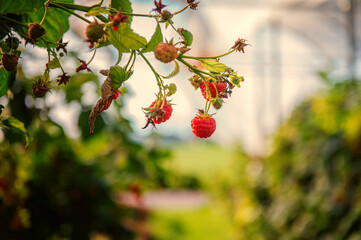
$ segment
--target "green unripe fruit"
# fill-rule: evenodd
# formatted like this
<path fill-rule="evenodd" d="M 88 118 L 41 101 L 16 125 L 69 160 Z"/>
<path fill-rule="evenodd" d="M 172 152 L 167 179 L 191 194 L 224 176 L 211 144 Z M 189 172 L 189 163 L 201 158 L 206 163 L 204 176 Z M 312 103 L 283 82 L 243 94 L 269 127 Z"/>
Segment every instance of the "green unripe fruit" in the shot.
<path fill-rule="evenodd" d="M 89 41 L 93 42 L 97 42 L 99 39 L 103 37 L 104 33 L 104 25 L 102 24 L 98 24 L 97 22 L 93 22 L 89 24 L 86 29 L 86 35 Z"/>

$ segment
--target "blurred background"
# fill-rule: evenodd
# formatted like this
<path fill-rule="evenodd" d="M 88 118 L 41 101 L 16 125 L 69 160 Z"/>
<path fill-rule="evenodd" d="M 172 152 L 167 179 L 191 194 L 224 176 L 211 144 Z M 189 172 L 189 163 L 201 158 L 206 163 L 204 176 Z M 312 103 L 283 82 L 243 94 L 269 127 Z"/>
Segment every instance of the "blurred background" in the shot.
<path fill-rule="evenodd" d="M 32 143 L 25 149 L 23 137 L 0 129 L 0 233 L 0 239 L 175 239 L 200 240 L 243 239 L 361 239 L 361 148 L 360 15 L 361 1 L 355 0 L 203 0 L 196 11 L 188 10 L 174 17 L 175 27 L 182 27 L 193 33 L 194 39 L 190 55 L 212 56 L 227 52 L 238 38 L 244 38 L 252 46 L 247 46 L 244 53 L 236 53 L 223 58 L 222 62 L 236 70 L 245 80 L 216 114 L 217 130 L 208 140 L 198 140 L 191 132 L 190 121 L 204 102 L 199 90 L 195 91 L 187 79 L 192 75 L 184 68 L 176 77 L 168 80 L 177 84 L 178 92 L 173 96 L 174 109 L 171 119 L 155 129 L 142 129 L 146 122 L 142 108 L 153 102 L 157 87 L 152 72 L 139 57 L 136 62 L 134 75 L 126 85 L 128 92 L 97 118 L 95 134 L 90 135 L 87 122 L 91 108 L 98 99 L 98 89 L 105 78 L 97 74 L 75 74 L 72 70 L 77 63 L 74 52 L 82 59 L 89 59 L 88 44 L 83 42 L 86 25 L 80 20 L 71 16 L 70 30 L 63 39 L 70 42 L 64 67 L 73 76 L 68 86 L 55 89 L 43 99 L 34 99 L 31 95 L 32 79 L 43 72 L 42 66 L 48 61 L 46 51 L 35 48 L 24 48 L 22 55 L 22 70 L 18 71 L 13 87 L 14 99 L 0 98 L 0 103 L 15 117 L 24 122 L 32 137 Z M 116 63 L 117 53 L 113 47 L 100 48 L 90 67 L 95 73 Z M 142 18 L 133 18 L 132 29 L 149 40 L 156 26 L 155 22 Z M 132 1 L 133 11 L 139 13 L 149 13 L 154 7 L 153 1 Z M 174 12 L 182 8 L 186 1 L 164 0 L 167 10 Z M 173 66 L 158 63 L 149 52 L 148 57 L 160 72 L 170 73 Z M 177 38 L 170 30 L 162 30 L 166 39 Z M 79 1 L 75 3 L 90 5 L 97 1 Z M 53 78 L 60 74 L 53 72 Z"/>

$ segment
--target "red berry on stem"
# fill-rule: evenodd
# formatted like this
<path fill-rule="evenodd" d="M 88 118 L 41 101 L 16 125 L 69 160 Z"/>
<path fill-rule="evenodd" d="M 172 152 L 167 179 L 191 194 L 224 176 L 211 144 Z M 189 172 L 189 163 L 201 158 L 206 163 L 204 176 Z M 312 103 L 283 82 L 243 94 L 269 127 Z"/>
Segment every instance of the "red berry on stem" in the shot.
<path fill-rule="evenodd" d="M 207 115 L 201 115 L 197 116 L 192 119 L 191 124 L 192 131 L 197 137 L 202 138 L 207 138 L 211 136 L 214 132 L 216 129 L 216 122 L 214 118 L 209 115 L 205 114 Z"/>
<path fill-rule="evenodd" d="M 160 102 L 159 106 L 155 108 L 154 112 L 156 113 L 156 117 L 153 118 L 153 122 L 156 124 L 160 124 L 160 123 L 164 122 L 170 118 L 173 110 L 171 104 L 170 104 L 167 102 L 166 101 L 161 109 L 161 107 L 163 103 L 164 102 Z M 156 104 L 155 100 L 149 107 L 151 108 L 152 107 Z"/>
<path fill-rule="evenodd" d="M 226 88 L 226 84 L 224 83 L 215 83 L 207 82 L 207 84 L 211 94 L 211 98 L 215 98 L 216 96 L 216 88 L 218 93 L 218 94 L 220 98 L 222 98 L 224 97 L 219 94 L 224 90 L 222 89 Z M 202 81 L 201 84 L 201 88 L 202 94 L 205 99 L 207 99 L 207 89 L 205 83 L 204 85 L 204 81 Z"/>
<path fill-rule="evenodd" d="M 168 63 L 172 61 L 177 58 L 178 52 L 177 48 L 172 45 L 168 43 L 162 42 L 160 42 L 155 49 L 154 52 L 156 59 L 164 63 Z"/>

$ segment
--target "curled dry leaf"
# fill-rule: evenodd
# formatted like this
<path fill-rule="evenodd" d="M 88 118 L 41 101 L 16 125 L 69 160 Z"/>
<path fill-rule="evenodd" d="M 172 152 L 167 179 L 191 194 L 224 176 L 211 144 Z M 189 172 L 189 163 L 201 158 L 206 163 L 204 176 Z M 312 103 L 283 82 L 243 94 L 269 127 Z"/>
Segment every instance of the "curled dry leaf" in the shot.
<path fill-rule="evenodd" d="M 113 100 L 112 87 L 113 87 L 111 83 L 112 83 L 113 79 L 112 78 L 108 76 L 104 82 L 101 87 L 101 97 L 93 108 L 89 117 L 89 121 L 90 133 L 93 133 L 94 129 L 94 123 L 97 116 L 103 111 L 109 108 Z M 104 71 L 100 73 L 104 74 L 102 75 L 106 74 L 107 76 L 107 72 Z"/>
<path fill-rule="evenodd" d="M 90 133 L 93 133 L 94 131 L 94 123 L 97 116 L 103 111 L 109 108 L 113 100 L 112 97 L 109 97 L 105 99 L 104 98 L 100 98 L 96 104 L 93 108 L 91 112 L 89 117 L 89 121 Z"/>
<path fill-rule="evenodd" d="M 110 95 L 112 91 L 112 87 L 113 87 L 111 83 L 112 83 L 113 79 L 112 78 L 108 76 L 104 82 L 101 87 L 101 96 L 104 100 L 105 99 Z"/>

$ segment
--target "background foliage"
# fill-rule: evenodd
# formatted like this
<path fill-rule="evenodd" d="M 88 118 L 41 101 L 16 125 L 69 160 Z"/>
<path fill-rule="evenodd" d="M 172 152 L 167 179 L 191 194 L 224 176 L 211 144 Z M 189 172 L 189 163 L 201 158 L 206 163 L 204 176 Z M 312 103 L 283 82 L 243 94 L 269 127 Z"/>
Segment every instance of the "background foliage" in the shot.
<path fill-rule="evenodd" d="M 92 233 L 100 233 L 105 234 L 115 239 L 131 239 L 131 230 L 124 228 L 122 221 L 127 218 L 137 218 L 136 210 L 119 206 L 114 200 L 114 194 L 127 191 L 132 185 L 137 184 L 144 188 L 155 189 L 169 184 L 169 173 L 163 169 L 161 163 L 169 157 L 169 151 L 151 147 L 147 147 L 134 140 L 129 121 L 119 116 L 123 104 L 120 98 L 114 105 L 117 115 L 100 117 L 96 124 L 98 130 L 90 136 L 87 123 L 90 110 L 89 106 L 81 105 L 80 97 L 82 93 L 81 89 L 75 87 L 66 89 L 66 98 L 69 104 L 76 103 L 82 106 L 79 122 L 81 136 L 77 141 L 66 136 L 61 126 L 49 119 L 48 114 L 51 109 L 40 98 L 40 105 L 25 99 L 30 96 L 31 90 L 26 83 L 32 80 L 20 75 L 14 83 L 16 95 L 6 110 L 11 111 L 13 116 L 23 122 L 28 130 L 32 140 L 30 145 L 26 148 L 23 136 L 10 131 L 5 131 L 5 139 L 0 146 L 0 235 L 8 239 L 40 239 L 88 239 Z M 85 78 L 99 84 L 96 76 L 92 74 L 80 74 L 73 77 L 73 86 Z M 174 174 L 171 178 L 178 178 Z M 59 92 L 65 91 L 60 88 Z"/>
<path fill-rule="evenodd" d="M 326 75 L 322 76 L 329 82 L 330 87 L 306 101 L 296 108 L 287 122 L 281 125 L 274 137 L 271 154 L 267 157 L 253 158 L 241 154 L 239 158 L 237 175 L 239 180 L 236 192 L 237 201 L 233 202 L 233 209 L 237 209 L 235 213 L 235 218 L 240 230 L 241 239 L 360 239 L 361 209 L 360 195 L 361 151 L 361 90 L 359 81 L 353 80 L 347 80 L 331 84 Z"/>

